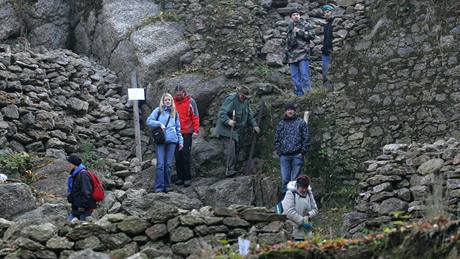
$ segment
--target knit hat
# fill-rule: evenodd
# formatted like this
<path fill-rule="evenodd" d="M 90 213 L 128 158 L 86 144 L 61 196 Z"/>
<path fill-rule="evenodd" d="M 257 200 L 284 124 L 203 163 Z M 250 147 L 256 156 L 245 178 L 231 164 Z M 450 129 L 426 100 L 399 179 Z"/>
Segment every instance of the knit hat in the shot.
<path fill-rule="evenodd" d="M 285 104 L 285 111 L 289 110 L 293 110 L 295 111 L 297 106 L 296 105 L 294 102 L 289 102 Z"/>
<path fill-rule="evenodd" d="M 301 15 L 303 14 L 301 10 L 299 9 L 301 8 L 294 8 L 290 11 L 289 16 L 290 18 L 293 14 L 297 13 Z"/>
<path fill-rule="evenodd" d="M 71 156 L 67 157 L 67 161 L 72 164 L 76 166 L 80 165 L 82 162 L 82 161 L 78 156 L 74 155 L 69 155 Z"/>
<path fill-rule="evenodd" d="M 334 11 L 335 8 L 331 5 L 327 4 L 325 5 L 323 5 L 322 8 L 323 11 Z"/>

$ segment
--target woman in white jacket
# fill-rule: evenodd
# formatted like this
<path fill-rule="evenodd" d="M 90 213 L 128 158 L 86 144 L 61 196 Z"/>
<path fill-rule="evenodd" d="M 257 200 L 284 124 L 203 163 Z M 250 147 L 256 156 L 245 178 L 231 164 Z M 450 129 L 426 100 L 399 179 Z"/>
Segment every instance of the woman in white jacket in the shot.
<path fill-rule="evenodd" d="M 288 221 L 293 227 L 292 236 L 295 241 L 301 241 L 312 237 L 312 226 L 310 222 L 310 219 L 317 215 L 318 211 L 314 197 L 310 187 L 310 179 L 306 176 L 299 176 L 296 180 L 289 183 L 287 187 L 288 191 L 286 193 L 282 203 L 284 213 L 287 217 Z"/>

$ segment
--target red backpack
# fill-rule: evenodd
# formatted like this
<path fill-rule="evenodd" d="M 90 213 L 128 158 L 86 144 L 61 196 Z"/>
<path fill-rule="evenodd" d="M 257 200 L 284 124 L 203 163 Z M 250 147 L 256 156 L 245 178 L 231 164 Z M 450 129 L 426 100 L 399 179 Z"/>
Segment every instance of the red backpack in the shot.
<path fill-rule="evenodd" d="M 92 192 L 92 197 L 96 203 L 104 200 L 105 195 L 103 186 L 100 180 L 97 176 L 97 175 L 92 172 L 88 170 L 87 169 L 87 174 L 89 177 L 91 181 L 93 191 Z"/>

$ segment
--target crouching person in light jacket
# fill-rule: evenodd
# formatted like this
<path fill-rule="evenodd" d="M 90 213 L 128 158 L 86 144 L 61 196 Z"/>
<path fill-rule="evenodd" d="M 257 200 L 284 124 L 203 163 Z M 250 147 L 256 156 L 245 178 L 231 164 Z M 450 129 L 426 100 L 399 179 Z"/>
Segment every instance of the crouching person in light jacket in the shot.
<path fill-rule="evenodd" d="M 289 182 L 287 189 L 288 189 L 282 202 L 283 212 L 287 217 L 288 221 L 293 227 L 292 238 L 296 241 L 301 241 L 312 237 L 312 225 L 310 219 L 317 215 L 318 211 L 314 197 L 310 187 L 310 179 L 306 176 L 300 176 L 294 181 Z"/>

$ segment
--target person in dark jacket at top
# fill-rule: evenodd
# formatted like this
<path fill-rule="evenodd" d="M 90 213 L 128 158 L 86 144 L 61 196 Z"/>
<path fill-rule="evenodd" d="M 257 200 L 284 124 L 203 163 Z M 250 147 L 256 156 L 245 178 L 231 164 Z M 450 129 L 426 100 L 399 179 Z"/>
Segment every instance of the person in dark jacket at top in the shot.
<path fill-rule="evenodd" d="M 87 217 L 91 216 L 93 210 L 98 206 L 92 197 L 92 184 L 86 168 L 79 157 L 75 155 L 72 155 L 67 158 L 67 160 L 70 164 L 71 169 L 70 174 L 67 181 L 68 189 L 68 194 L 67 198 L 72 207 L 71 215 L 69 216 L 69 220 L 79 219 L 81 221 L 85 221 Z"/>
<path fill-rule="evenodd" d="M 310 144 L 310 139 L 309 128 L 306 122 L 301 118 L 296 115 L 296 104 L 291 102 L 290 102 L 285 105 L 285 114 L 283 119 L 278 123 L 275 134 L 274 142 L 275 150 L 280 157 L 280 161 L 282 184 L 282 192 L 285 193 L 287 189 L 288 182 L 295 180 L 300 175 L 304 160 L 304 156 L 307 152 Z"/>
<path fill-rule="evenodd" d="M 302 18 L 301 17 L 300 11 L 296 10 L 290 13 L 290 22 L 288 23 L 288 27 L 286 43 L 287 62 L 289 65 L 291 74 L 291 78 L 295 86 L 295 95 L 300 96 L 311 94 L 311 83 L 309 66 L 310 60 L 309 54 L 315 37 L 315 32 L 313 27 L 310 22 Z"/>
<path fill-rule="evenodd" d="M 332 45 L 333 37 L 333 24 L 334 16 L 333 18 L 334 6 L 327 4 L 322 7 L 323 12 L 326 22 L 323 26 L 323 33 L 324 35 L 322 51 L 322 66 L 323 86 L 329 88 L 333 86 L 327 76 L 331 60 L 331 53 L 333 50 L 333 43 Z"/>
<path fill-rule="evenodd" d="M 175 88 L 174 103 L 180 118 L 180 129 L 184 142 L 182 150 L 176 149 L 175 155 L 177 176 L 176 185 L 184 185 L 185 188 L 191 185 L 191 158 L 192 138 L 194 139 L 198 137 L 200 125 L 200 121 L 198 109 L 195 100 L 188 95 L 184 86 L 180 85 Z"/>

